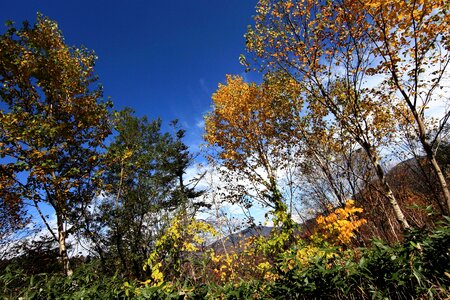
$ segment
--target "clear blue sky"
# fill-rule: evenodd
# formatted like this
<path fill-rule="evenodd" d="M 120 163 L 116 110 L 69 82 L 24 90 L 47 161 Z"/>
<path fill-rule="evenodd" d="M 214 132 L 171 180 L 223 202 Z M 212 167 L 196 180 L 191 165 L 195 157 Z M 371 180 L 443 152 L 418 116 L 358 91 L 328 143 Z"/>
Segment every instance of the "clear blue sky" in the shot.
<path fill-rule="evenodd" d="M 199 126 L 204 114 L 211 106 L 211 95 L 216 89 L 219 82 L 224 82 L 226 74 L 242 74 L 244 69 L 238 62 L 239 54 L 245 53 L 245 41 L 243 36 L 248 25 L 252 24 L 257 0 L 192 0 L 154 1 L 78 0 L 74 1 L 56 0 L 3 1 L 0 13 L 0 21 L 3 25 L 7 19 L 19 23 L 25 20 L 35 23 L 37 11 L 58 22 L 68 44 L 75 46 L 83 45 L 96 52 L 98 58 L 96 70 L 104 87 L 105 98 L 110 95 L 117 109 L 129 106 L 135 109 L 138 115 L 147 115 L 150 119 L 161 117 L 166 124 L 177 117 L 187 132 L 186 142 L 193 147 L 200 142 L 201 130 Z M 0 31 L 4 32 L 4 25 Z"/>

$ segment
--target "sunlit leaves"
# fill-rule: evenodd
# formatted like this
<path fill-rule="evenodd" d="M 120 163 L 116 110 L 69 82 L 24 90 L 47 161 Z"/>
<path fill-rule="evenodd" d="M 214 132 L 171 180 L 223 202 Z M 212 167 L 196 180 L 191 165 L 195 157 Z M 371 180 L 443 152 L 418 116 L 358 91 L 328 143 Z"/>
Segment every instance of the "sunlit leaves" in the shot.
<path fill-rule="evenodd" d="M 70 48 L 64 42 L 62 34 L 54 21 L 40 15 L 34 27 L 25 22 L 23 28 L 17 29 L 11 26 L 0 38 L 0 98 L 3 104 L 0 114 L 0 155 L 2 159 L 2 175 L 15 180 L 20 187 L 20 197 L 22 201 L 31 200 L 37 209 L 37 202 L 44 201 L 51 205 L 56 212 L 60 249 L 66 275 L 70 273 L 65 245 L 67 235 L 65 224 L 70 220 L 75 226 L 80 217 L 80 212 L 94 196 L 99 177 L 96 173 L 99 160 L 99 150 L 103 145 L 103 141 L 110 133 L 108 121 L 108 104 L 100 102 L 102 94 L 101 88 L 92 85 L 97 79 L 93 72 L 95 55 L 85 49 Z"/>
<path fill-rule="evenodd" d="M 392 83 L 396 81 L 389 73 L 384 84 L 379 84 L 380 79 L 373 75 L 379 75 L 383 65 L 392 58 L 396 65 L 398 51 L 392 51 L 389 57 L 380 57 L 380 43 L 374 35 L 376 22 L 370 18 L 365 2 L 351 1 L 332 1 L 300 0 L 286 5 L 287 1 L 270 0 L 258 2 L 255 25 L 249 29 L 246 35 L 247 47 L 262 70 L 271 71 L 281 70 L 288 73 L 302 85 L 308 102 L 314 124 L 320 126 L 322 130 L 329 131 L 331 137 L 334 132 L 339 132 L 350 141 L 359 145 L 366 153 L 371 162 L 382 185 L 384 194 L 389 198 L 399 220 L 405 228 L 409 226 L 385 178 L 384 171 L 380 163 L 380 148 L 391 143 L 400 120 L 404 117 L 410 119 L 409 113 L 405 114 L 404 105 L 398 100 L 397 91 L 392 89 Z"/>
<path fill-rule="evenodd" d="M 199 251 L 205 244 L 205 236 L 214 236 L 218 233 L 211 225 L 204 221 L 187 216 L 186 212 L 180 211 L 174 216 L 169 225 L 156 242 L 154 248 L 151 252 L 147 261 L 144 266 L 144 270 L 150 269 L 152 279 L 149 283 L 157 286 L 162 285 L 164 281 L 176 280 L 188 276 L 189 268 L 194 268 L 193 261 L 190 261 L 191 254 Z M 182 266 L 186 264 L 189 260 L 189 266 L 187 270 Z"/>
<path fill-rule="evenodd" d="M 218 153 L 218 158 L 225 167 L 242 175 L 251 182 L 262 187 L 263 193 L 274 195 L 277 188 L 277 171 L 284 167 L 288 161 L 286 157 L 290 149 L 297 147 L 297 129 L 302 123 L 300 115 L 303 105 L 300 86 L 291 77 L 281 73 L 267 75 L 264 82 L 260 85 L 253 83 L 246 83 L 240 76 L 227 76 L 227 84 L 221 84 L 213 97 L 214 106 L 212 111 L 207 115 L 205 124 L 206 130 L 205 139 L 210 146 L 214 146 Z M 276 201 L 267 199 L 262 194 L 260 199 L 272 207 Z"/>
<path fill-rule="evenodd" d="M 85 179 L 86 171 L 97 163 L 95 148 L 101 145 L 104 138 L 110 133 L 106 116 L 106 105 L 97 102 L 102 93 L 100 89 L 91 90 L 91 84 L 97 78 L 92 74 L 95 55 L 83 49 L 72 49 L 65 45 L 61 34 L 54 22 L 44 17 L 39 17 L 37 24 L 32 29 L 28 26 L 21 30 L 15 31 L 15 35 L 3 35 L 0 41 L 2 59 L 0 66 L 1 81 L 3 86 L 0 92 L 1 97 L 8 109 L 0 112 L 2 146 L 0 150 L 2 156 L 13 159 L 16 171 L 28 171 L 32 178 L 36 189 L 53 182 L 55 186 L 66 185 L 64 190 L 68 191 L 78 186 L 76 179 Z"/>
<path fill-rule="evenodd" d="M 327 241 L 335 245 L 346 245 L 351 241 L 355 233 L 359 227 L 366 223 L 366 220 L 358 217 L 356 213 L 362 213 L 362 209 L 354 206 L 354 200 L 348 200 L 343 208 L 338 208 L 326 216 L 319 215 L 316 219 L 318 227 L 318 237 Z"/>

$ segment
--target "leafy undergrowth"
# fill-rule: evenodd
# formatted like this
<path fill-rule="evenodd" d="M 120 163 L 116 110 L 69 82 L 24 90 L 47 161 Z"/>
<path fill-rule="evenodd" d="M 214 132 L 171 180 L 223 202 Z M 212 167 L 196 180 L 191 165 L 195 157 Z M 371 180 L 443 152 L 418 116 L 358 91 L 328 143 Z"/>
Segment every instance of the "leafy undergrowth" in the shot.
<path fill-rule="evenodd" d="M 449 290 L 450 282 L 450 227 L 448 222 L 432 231 L 424 229 L 415 229 L 408 232 L 403 243 L 392 246 L 375 240 L 371 248 L 344 249 L 325 243 L 320 247 L 308 245 L 291 247 L 281 254 L 266 272 L 270 272 L 272 276 L 246 280 L 238 279 L 220 284 L 201 281 L 195 285 L 190 281 L 172 280 L 156 285 L 150 285 L 137 281 L 127 281 L 117 276 L 102 275 L 96 263 L 87 263 L 76 269 L 71 279 L 58 275 L 43 275 L 26 276 L 23 270 L 10 266 L 2 271 L 0 278 L 0 294 L 2 298 L 11 299 L 84 299 L 287 299 L 363 299 L 444 299 L 450 296 Z"/>

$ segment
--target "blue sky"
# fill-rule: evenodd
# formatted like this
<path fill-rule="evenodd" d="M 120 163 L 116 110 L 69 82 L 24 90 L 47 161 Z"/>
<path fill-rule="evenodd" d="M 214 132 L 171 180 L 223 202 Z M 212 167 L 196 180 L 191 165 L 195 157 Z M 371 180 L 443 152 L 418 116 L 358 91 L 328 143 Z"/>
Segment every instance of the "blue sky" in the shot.
<path fill-rule="evenodd" d="M 139 116 L 147 115 L 151 119 L 161 117 L 166 126 L 172 119 L 179 119 L 183 128 L 187 130 L 185 142 L 190 146 L 192 152 L 196 152 L 201 142 L 203 114 L 211 108 L 211 95 L 217 88 L 219 82 L 225 82 L 225 74 L 240 74 L 249 79 L 258 78 L 258 74 L 244 74 L 244 67 L 239 64 L 239 55 L 245 53 L 245 42 L 244 35 L 248 25 L 252 24 L 257 0 L 191 0 L 155 1 L 79 0 L 75 1 L 53 0 L 16 0 L 3 2 L 0 12 L 0 25 L 11 19 L 18 25 L 27 20 L 34 25 L 38 11 L 58 23 L 68 45 L 75 46 L 83 46 L 94 51 L 98 57 L 95 69 L 104 88 L 104 96 L 112 99 L 115 109 L 120 109 L 126 106 L 132 107 Z M 0 34 L 4 33 L 6 27 L 1 25 Z M 44 210 L 47 214 L 48 208 L 44 204 Z"/>
<path fill-rule="evenodd" d="M 19 24 L 25 20 L 35 23 L 37 11 L 58 22 L 68 44 L 75 46 L 83 45 L 89 49 L 94 50 L 98 57 L 96 71 L 104 88 L 105 98 L 110 96 L 117 109 L 129 106 L 135 109 L 138 115 L 147 115 L 150 119 L 161 117 L 165 124 L 176 118 L 180 119 L 182 125 L 187 131 L 186 143 L 194 147 L 200 143 L 202 129 L 197 126 L 201 123 L 204 114 L 211 106 L 211 95 L 216 89 L 219 82 L 224 82 L 226 74 L 242 74 L 244 69 L 238 62 L 239 54 L 245 53 L 245 41 L 243 36 L 248 25 L 252 24 L 257 0 L 230 0 L 222 1 L 214 0 L 140 1 L 92 0 L 62 1 L 50 0 L 4 1 L 0 13 L 0 21 L 3 25 L 7 19 Z M 0 31 L 4 32 L 5 26 Z"/>

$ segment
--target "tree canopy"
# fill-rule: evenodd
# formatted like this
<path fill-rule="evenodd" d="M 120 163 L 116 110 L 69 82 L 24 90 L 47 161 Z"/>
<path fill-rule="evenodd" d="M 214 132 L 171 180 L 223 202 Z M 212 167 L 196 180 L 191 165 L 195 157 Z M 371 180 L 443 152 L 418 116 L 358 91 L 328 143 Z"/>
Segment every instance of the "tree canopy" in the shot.
<path fill-rule="evenodd" d="M 31 201 L 38 208 L 39 201 L 52 205 L 57 217 L 57 235 L 50 229 L 54 237 L 59 240 L 61 256 L 64 261 L 66 272 L 70 273 L 67 257 L 65 242 L 68 232 L 66 226 L 76 226 L 79 210 L 84 210 L 96 191 L 94 187 L 99 177 L 95 175 L 101 154 L 99 150 L 103 145 L 104 140 L 110 133 L 108 118 L 108 103 L 101 102 L 102 92 L 101 87 L 94 85 L 97 79 L 94 72 L 95 54 L 83 48 L 71 48 L 64 43 L 64 39 L 55 22 L 40 15 L 34 27 L 25 22 L 22 28 L 17 29 L 11 25 L 0 39 L 0 80 L 1 84 L 0 99 L 5 108 L 0 111 L 0 154 L 3 160 L 0 176 L 22 201 Z M 15 200 L 10 197 L 2 200 Z"/>

